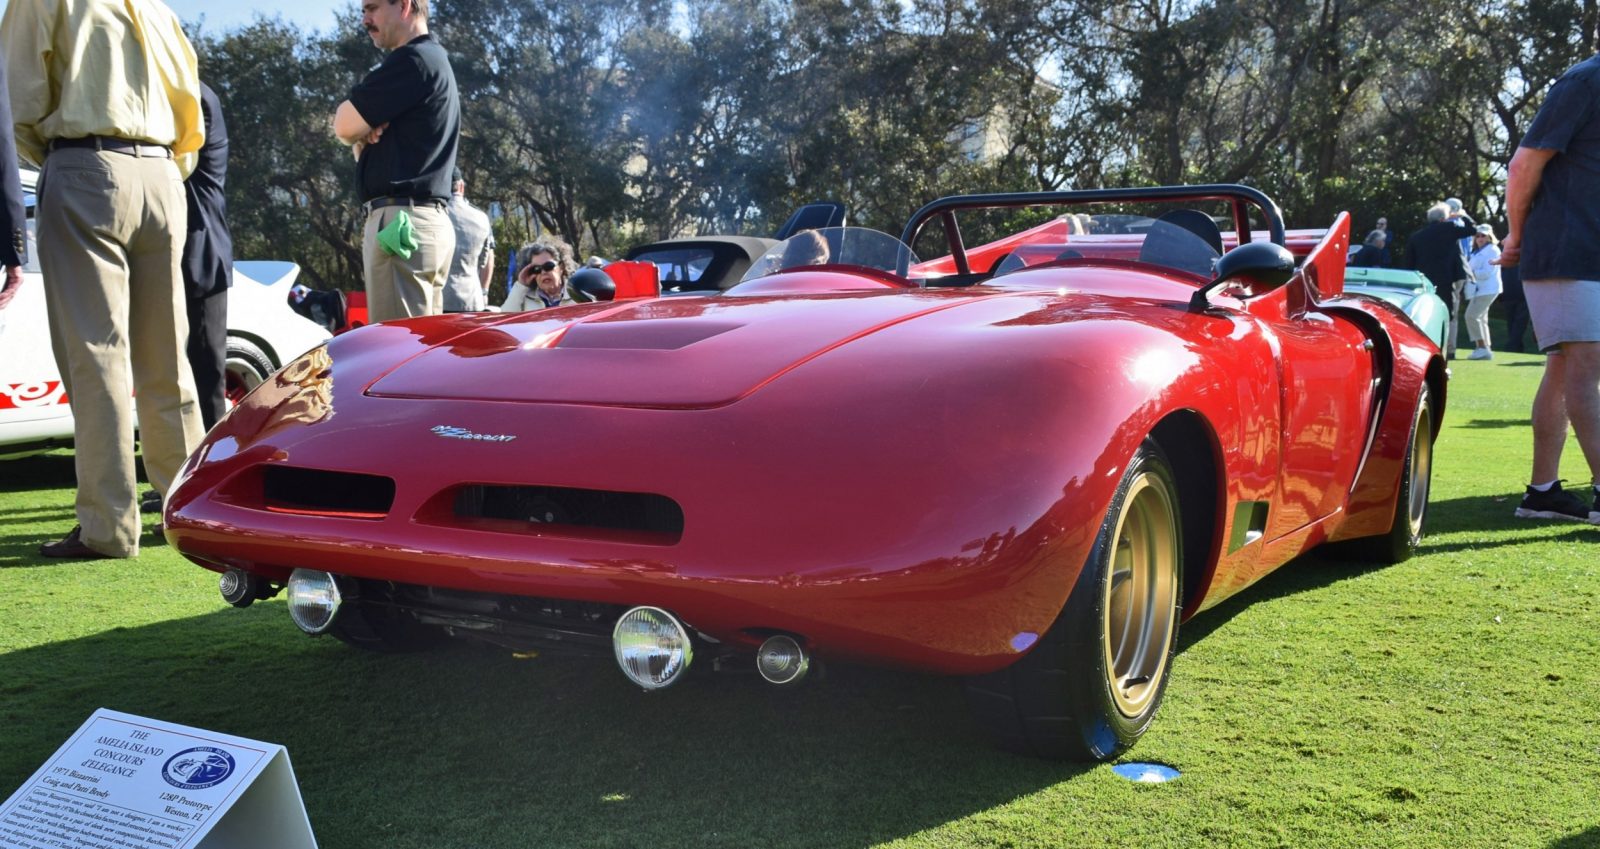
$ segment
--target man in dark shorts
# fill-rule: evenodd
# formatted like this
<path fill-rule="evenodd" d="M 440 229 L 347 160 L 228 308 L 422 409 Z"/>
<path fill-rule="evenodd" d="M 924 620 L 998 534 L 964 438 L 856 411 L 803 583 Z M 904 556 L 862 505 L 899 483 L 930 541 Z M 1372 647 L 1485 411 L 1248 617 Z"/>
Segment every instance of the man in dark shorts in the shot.
<path fill-rule="evenodd" d="M 1557 478 L 1569 420 L 1591 471 L 1591 481 L 1600 481 L 1600 58 L 1600 54 L 1569 69 L 1553 86 L 1510 162 L 1506 194 L 1510 233 L 1502 243 L 1501 265 L 1520 265 L 1524 293 L 1538 346 L 1550 355 L 1531 410 L 1534 440 L 1532 481 L 1515 515 L 1524 518 L 1553 518 L 1600 523 L 1600 513 L 1592 505 L 1600 501 L 1600 486 L 1590 483 L 1595 498 L 1590 502 L 1562 488 Z"/>
<path fill-rule="evenodd" d="M 366 211 L 363 251 L 368 308 L 371 321 L 441 313 L 444 287 L 455 248 L 455 231 L 447 212 L 459 141 L 459 101 L 449 56 L 428 32 L 428 0 L 362 0 L 363 25 L 376 46 L 391 51 L 382 64 L 367 75 L 337 109 L 332 126 L 340 141 L 351 145 L 358 162 L 358 191 Z"/>

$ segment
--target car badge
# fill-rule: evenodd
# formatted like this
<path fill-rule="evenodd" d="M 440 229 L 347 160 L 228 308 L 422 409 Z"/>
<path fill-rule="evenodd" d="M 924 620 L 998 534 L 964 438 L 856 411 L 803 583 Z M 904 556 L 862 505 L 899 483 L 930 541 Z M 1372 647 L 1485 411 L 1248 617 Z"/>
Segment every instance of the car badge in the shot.
<path fill-rule="evenodd" d="M 496 442 L 509 442 L 516 439 L 516 435 L 492 434 L 479 434 L 464 428 L 446 425 L 438 425 L 431 429 L 432 433 L 441 437 L 473 441 Z"/>

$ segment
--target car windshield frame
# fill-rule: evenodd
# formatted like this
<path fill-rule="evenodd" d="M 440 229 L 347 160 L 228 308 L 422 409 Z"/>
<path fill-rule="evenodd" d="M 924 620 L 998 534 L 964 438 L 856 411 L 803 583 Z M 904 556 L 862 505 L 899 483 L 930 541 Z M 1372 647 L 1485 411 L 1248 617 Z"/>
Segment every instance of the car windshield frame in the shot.
<path fill-rule="evenodd" d="M 754 262 L 738 282 L 742 283 L 780 273 L 822 269 L 832 270 L 869 269 L 907 280 L 908 269 L 920 261 L 910 247 L 890 234 L 870 228 L 842 226 L 803 230 L 773 246 Z"/>

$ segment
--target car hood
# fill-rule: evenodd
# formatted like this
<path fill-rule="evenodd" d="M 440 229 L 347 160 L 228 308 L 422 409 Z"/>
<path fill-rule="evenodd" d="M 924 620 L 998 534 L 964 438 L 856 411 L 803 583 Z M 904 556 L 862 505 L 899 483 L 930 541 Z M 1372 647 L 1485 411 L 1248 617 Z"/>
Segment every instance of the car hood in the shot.
<path fill-rule="evenodd" d="M 429 347 L 371 383 L 366 394 L 373 397 L 580 404 L 675 409 L 701 409 L 731 404 L 811 359 L 901 322 L 984 298 L 954 291 L 841 292 L 807 297 L 741 297 L 673 298 L 530 312 L 490 321 Z"/>

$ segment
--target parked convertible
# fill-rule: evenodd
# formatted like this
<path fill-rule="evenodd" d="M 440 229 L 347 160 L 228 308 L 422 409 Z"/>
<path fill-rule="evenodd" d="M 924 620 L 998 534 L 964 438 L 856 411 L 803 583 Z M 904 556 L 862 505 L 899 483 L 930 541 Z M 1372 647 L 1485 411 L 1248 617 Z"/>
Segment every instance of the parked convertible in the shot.
<path fill-rule="evenodd" d="M 754 261 L 779 242 L 804 229 L 821 229 L 841 226 L 845 223 L 846 211 L 843 205 L 835 202 L 817 202 L 804 205 L 793 213 L 771 238 L 743 236 L 711 235 L 672 239 L 637 246 L 627 252 L 625 260 L 652 263 L 657 267 L 662 295 L 713 293 L 728 289 L 740 281 Z"/>
<path fill-rule="evenodd" d="M 775 684 L 801 680 L 816 659 L 848 660 L 964 676 L 976 713 L 1006 747 L 1046 756 L 1097 760 L 1119 755 L 1149 727 L 1167 685 L 1179 624 L 1323 542 L 1384 562 L 1408 558 L 1424 532 L 1433 442 L 1445 404 L 1445 372 L 1436 347 L 1390 304 L 1342 293 L 1348 215 L 1320 234 L 1287 234 L 1275 203 L 1254 189 L 1228 185 L 950 197 L 917 211 L 900 237 L 850 227 L 801 232 L 760 257 L 740 284 L 719 295 L 585 305 L 509 316 L 447 315 L 385 323 L 343 335 L 295 361 L 244 399 L 191 456 L 166 504 L 166 537 L 191 561 L 220 573 L 224 599 L 241 606 L 287 588 L 290 616 L 302 630 L 378 650 L 417 649 L 445 636 L 608 654 L 644 689 L 663 688 L 695 669 L 746 662 Z M 1089 213 L 1047 217 L 1060 207 L 1145 204 L 1171 209 L 1137 227 L 1105 228 Z M 1037 225 L 970 249 L 960 233 L 994 210 Z M 1220 207 L 1235 228 L 1224 233 L 1199 206 Z M 908 245 L 932 245 L 945 256 L 920 262 Z"/>

